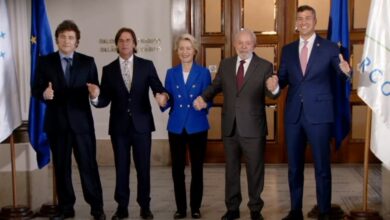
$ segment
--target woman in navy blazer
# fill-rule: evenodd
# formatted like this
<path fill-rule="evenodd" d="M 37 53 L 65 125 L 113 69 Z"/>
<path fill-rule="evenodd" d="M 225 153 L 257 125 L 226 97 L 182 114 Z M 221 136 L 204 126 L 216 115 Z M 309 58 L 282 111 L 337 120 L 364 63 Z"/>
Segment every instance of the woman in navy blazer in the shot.
<path fill-rule="evenodd" d="M 172 163 L 172 172 L 177 210 L 173 217 L 177 219 L 185 218 L 187 210 L 185 182 L 185 176 L 184 172 L 186 160 L 186 146 L 188 143 L 190 155 L 192 180 L 191 179 L 190 200 L 191 214 L 193 218 L 201 218 L 200 210 L 203 192 L 203 165 L 207 141 L 207 133 L 209 128 L 208 117 L 207 119 L 208 110 L 197 111 L 192 104 L 195 98 L 199 96 L 206 87 L 211 84 L 211 76 L 209 70 L 193 62 L 197 52 L 196 41 L 192 35 L 188 34 L 182 34 L 176 41 L 175 48 L 182 63 L 170 69 L 168 69 L 165 82 L 165 87 L 169 94 L 170 98 L 166 106 L 161 110 L 164 111 L 170 107 L 168 124 L 167 128 L 168 132 Z"/>

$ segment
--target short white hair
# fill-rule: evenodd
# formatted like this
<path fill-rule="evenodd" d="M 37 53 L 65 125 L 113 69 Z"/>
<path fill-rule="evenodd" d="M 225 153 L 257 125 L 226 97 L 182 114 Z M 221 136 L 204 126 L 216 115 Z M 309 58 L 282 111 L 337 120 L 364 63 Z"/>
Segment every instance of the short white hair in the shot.
<path fill-rule="evenodd" d="M 248 33 L 252 38 L 255 45 L 257 41 L 257 39 L 255 33 L 251 30 L 246 28 L 242 28 L 235 34 L 234 39 L 234 41 L 237 41 L 238 37 L 241 33 Z"/>

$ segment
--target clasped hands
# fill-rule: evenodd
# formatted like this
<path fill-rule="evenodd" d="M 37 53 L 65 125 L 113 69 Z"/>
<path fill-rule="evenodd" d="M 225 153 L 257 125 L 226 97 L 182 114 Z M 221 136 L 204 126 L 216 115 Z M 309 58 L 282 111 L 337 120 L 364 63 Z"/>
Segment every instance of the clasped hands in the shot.
<path fill-rule="evenodd" d="M 155 98 L 159 106 L 163 108 L 164 107 L 166 106 L 169 99 L 169 95 L 167 93 L 163 92 L 164 93 L 156 93 Z"/>

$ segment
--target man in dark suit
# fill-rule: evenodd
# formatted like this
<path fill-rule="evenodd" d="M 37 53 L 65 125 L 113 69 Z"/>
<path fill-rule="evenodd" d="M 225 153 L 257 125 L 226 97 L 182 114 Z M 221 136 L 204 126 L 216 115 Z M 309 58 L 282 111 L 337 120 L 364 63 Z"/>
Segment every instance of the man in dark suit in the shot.
<path fill-rule="evenodd" d="M 143 59 L 134 55 L 136 53 L 137 39 L 133 30 L 129 28 L 121 28 L 117 33 L 115 37 L 115 43 L 120 57 L 109 64 L 103 67 L 103 72 L 100 90 L 96 85 L 89 84 L 89 88 L 96 98 L 92 100 L 93 104 L 97 107 L 104 107 L 111 103 L 109 126 L 109 132 L 113 147 L 116 171 L 116 176 L 115 199 L 118 204 L 117 210 L 111 219 L 123 219 L 128 217 L 128 209 L 130 193 L 129 183 L 131 146 L 136 170 L 138 183 L 137 190 L 137 201 L 141 207 L 140 216 L 144 219 L 153 219 L 153 215 L 150 209 L 150 166 L 151 144 L 151 132 L 155 130 L 149 97 L 149 88 L 151 88 L 160 106 L 165 106 L 169 97 L 162 85 L 152 61 Z"/>
<path fill-rule="evenodd" d="M 222 131 L 226 160 L 225 200 L 227 211 L 222 217 L 222 220 L 230 220 L 240 218 L 239 207 L 242 200 L 240 185 L 240 180 L 241 156 L 243 155 L 246 162 L 246 167 L 249 197 L 248 206 L 250 210 L 251 219 L 256 220 L 263 219 L 261 213 L 264 203 L 260 196 L 264 185 L 264 155 L 267 129 L 265 107 L 265 95 L 272 98 L 276 98 L 266 87 L 266 82 L 271 76 L 273 72 L 273 65 L 269 62 L 259 57 L 253 52 L 256 44 L 256 37 L 252 31 L 244 29 L 235 34 L 234 45 L 237 55 L 233 57 L 222 60 L 217 74 L 211 85 L 194 102 L 195 108 L 200 109 L 207 107 L 206 102 L 212 100 L 219 92 L 223 92 L 224 100 L 222 114 Z"/>
<path fill-rule="evenodd" d="M 102 190 L 96 158 L 96 143 L 93 120 L 91 110 L 87 83 L 98 84 L 98 78 L 97 69 L 93 58 L 74 51 L 79 44 L 80 32 L 77 26 L 73 21 L 65 20 L 57 27 L 55 35 L 58 51 L 43 57 L 40 57 L 36 71 L 36 78 L 32 90 L 33 95 L 44 100 L 47 105 L 44 128 L 48 136 L 53 158 L 53 162 L 55 170 L 56 188 L 60 213 L 59 219 L 75 217 L 74 206 L 76 198 L 72 184 L 72 169 L 71 162 L 72 148 L 74 151 L 74 156 L 77 162 L 80 175 L 83 192 L 86 202 L 90 204 L 91 208 L 91 214 L 96 219 L 105 219 L 103 208 Z"/>
<path fill-rule="evenodd" d="M 285 117 L 285 128 L 289 167 L 288 171 L 291 203 L 291 210 L 284 220 L 303 220 L 302 207 L 304 176 L 305 151 L 307 143 L 311 144 L 315 170 L 317 201 L 319 212 L 319 219 L 329 219 L 331 206 L 331 170 L 330 149 L 331 127 L 334 120 L 333 92 L 332 85 L 336 80 L 347 79 L 351 71 L 349 65 L 341 56 L 337 45 L 315 34 L 316 16 L 315 10 L 309 6 L 305 5 L 299 7 L 297 11 L 296 26 L 299 33 L 300 39 L 287 45 L 283 48 L 279 73 L 279 84 L 281 88 L 289 86 L 286 102 Z M 277 81 L 276 77 L 272 78 Z"/>

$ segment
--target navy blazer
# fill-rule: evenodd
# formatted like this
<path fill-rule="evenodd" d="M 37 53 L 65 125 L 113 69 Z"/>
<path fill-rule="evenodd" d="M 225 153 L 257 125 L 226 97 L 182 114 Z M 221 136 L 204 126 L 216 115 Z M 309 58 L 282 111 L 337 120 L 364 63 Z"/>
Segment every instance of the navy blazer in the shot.
<path fill-rule="evenodd" d="M 130 93 L 127 89 L 124 82 L 121 71 L 119 58 L 115 59 L 113 62 L 103 67 L 103 69 L 99 99 L 95 106 L 99 108 L 104 107 L 111 103 L 109 125 L 109 134 L 126 134 L 129 123 L 130 120 L 137 132 L 142 133 L 151 132 L 155 130 L 155 128 L 149 96 L 149 88 L 152 88 L 153 94 L 166 92 L 158 76 L 154 65 L 152 61 L 141 58 L 134 55 L 133 64 L 133 75 Z"/>
<path fill-rule="evenodd" d="M 167 70 L 167 73 L 165 81 L 165 86 L 170 96 L 167 106 L 160 108 L 164 111 L 169 108 L 170 108 L 167 130 L 172 133 L 181 134 L 184 129 L 190 134 L 205 131 L 209 129 L 209 124 L 207 116 L 208 112 L 208 109 L 204 109 L 198 112 L 193 106 L 193 102 L 198 96 L 202 94 L 203 90 L 211 84 L 211 76 L 208 69 L 194 63 L 193 64 L 186 83 L 184 82 L 182 64 L 179 65 Z M 211 107 L 211 101 L 207 104 Z"/>
<path fill-rule="evenodd" d="M 317 35 L 308 61 L 305 75 L 302 74 L 299 58 L 299 40 L 291 43 L 283 47 L 282 52 L 281 62 L 279 70 L 279 83 L 282 89 L 288 85 L 288 92 L 286 102 L 285 119 L 285 123 L 293 123 L 297 122 L 302 107 L 308 122 L 313 123 L 332 123 L 334 120 L 333 98 L 334 92 L 331 85 L 341 78 L 344 80 L 348 78 L 342 72 L 339 66 L 339 49 L 336 44 L 322 38 Z"/>
<path fill-rule="evenodd" d="M 98 74 L 94 58 L 75 52 L 73 58 L 70 79 L 70 84 L 66 85 L 64 74 L 61 63 L 59 52 L 55 52 L 45 56 L 39 57 L 38 64 L 36 70 L 36 78 L 32 90 L 34 96 L 43 100 L 43 93 L 51 81 L 54 92 L 54 99 L 45 101 L 47 105 L 44 126 L 45 131 L 49 133 L 66 131 L 70 129 L 76 133 L 87 133 L 94 132 L 94 127 L 92 114 L 90 105 L 89 94 L 86 84 L 89 83 L 98 84 Z"/>

